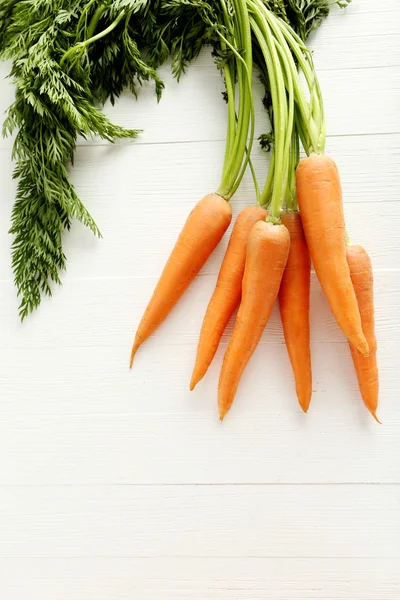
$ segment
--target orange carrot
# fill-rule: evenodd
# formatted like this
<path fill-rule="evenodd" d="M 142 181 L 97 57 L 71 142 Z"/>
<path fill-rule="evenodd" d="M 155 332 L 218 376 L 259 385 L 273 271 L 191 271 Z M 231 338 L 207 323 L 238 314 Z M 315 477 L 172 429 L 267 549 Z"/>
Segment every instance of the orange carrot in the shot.
<path fill-rule="evenodd" d="M 357 376 L 361 395 L 365 405 L 374 418 L 379 422 L 376 414 L 378 406 L 379 383 L 376 353 L 377 353 L 377 344 L 374 327 L 375 323 L 374 318 L 373 279 L 371 261 L 365 249 L 358 245 L 351 245 L 346 247 L 346 256 L 350 271 L 351 278 L 357 299 L 360 312 L 363 330 L 369 345 L 370 353 L 368 357 L 363 357 L 355 348 L 350 345 L 351 352 Z"/>
<path fill-rule="evenodd" d="M 350 276 L 349 267 L 346 260 L 345 229 L 341 189 L 339 175 L 335 162 L 327 156 L 313 154 L 300 161 L 296 174 L 297 193 L 303 226 L 312 260 L 316 273 L 330 305 L 335 318 L 350 342 L 364 355 L 368 355 L 368 344 L 362 329 L 361 320 L 356 297 Z"/>
<path fill-rule="evenodd" d="M 217 194 L 209 194 L 200 201 L 190 213 L 166 264 L 137 330 L 131 354 L 130 363 L 131 367 L 136 352 L 139 347 L 164 320 L 193 280 L 221 239 L 230 223 L 232 214 L 231 207 L 227 201 Z"/>
<path fill-rule="evenodd" d="M 221 421 L 232 405 L 242 373 L 258 344 L 266 324 L 270 316 L 279 288 L 288 257 L 290 244 L 289 232 L 284 225 L 274 225 L 268 222 L 260 221 L 253 226 L 249 237 L 242 290 L 242 298 L 233 333 L 224 357 L 219 381 L 218 398 L 219 413 Z"/>
<path fill-rule="evenodd" d="M 225 255 L 221 266 L 216 286 L 207 308 L 203 322 L 198 343 L 196 360 L 190 384 L 191 391 L 203 377 L 212 361 L 223 333 L 233 313 L 239 305 L 242 291 L 242 282 L 245 265 L 248 237 L 253 226 L 256 222 L 266 218 L 267 211 L 257 206 L 249 206 L 242 210 L 236 219 Z"/>
<path fill-rule="evenodd" d="M 285 339 L 296 383 L 296 391 L 299 403 L 304 412 L 308 410 L 311 398 L 312 390 L 309 313 L 310 301 L 310 257 L 302 225 L 301 217 L 299 212 L 282 213 L 281 220 L 288 230 L 290 235 L 290 249 L 287 263 L 282 280 L 279 293 L 279 304 Z"/>

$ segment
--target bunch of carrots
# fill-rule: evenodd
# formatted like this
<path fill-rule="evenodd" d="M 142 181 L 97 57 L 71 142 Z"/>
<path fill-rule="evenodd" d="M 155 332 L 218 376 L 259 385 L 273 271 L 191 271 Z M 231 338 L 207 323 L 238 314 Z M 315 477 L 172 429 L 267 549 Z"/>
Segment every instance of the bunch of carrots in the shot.
<path fill-rule="evenodd" d="M 228 103 L 228 123 L 225 155 L 220 186 L 217 191 L 204 197 L 192 210 L 170 255 L 137 330 L 131 354 L 131 367 L 137 350 L 164 320 L 193 280 L 223 236 L 231 221 L 230 200 L 237 189 L 247 167 L 251 169 L 255 185 L 255 204 L 241 211 L 235 222 L 213 294 L 207 307 L 200 333 L 195 363 L 190 383 L 191 391 L 205 375 L 214 357 L 224 331 L 234 312 L 238 309 L 234 329 L 223 360 L 218 387 L 218 404 L 220 419 L 224 418 L 233 403 L 242 375 L 261 338 L 276 299 L 278 299 L 286 344 L 294 375 L 298 400 L 302 409 L 307 413 L 312 393 L 309 310 L 310 306 L 310 269 L 312 264 L 337 322 L 348 339 L 362 398 L 368 410 L 377 421 L 378 391 L 377 347 L 374 326 L 373 285 L 371 262 L 365 248 L 351 244 L 345 225 L 339 174 L 335 162 L 324 154 L 326 131 L 323 101 L 311 54 L 301 39 L 285 21 L 271 11 L 262 0 L 231 0 L 229 11 L 224 0 L 220 0 L 223 8 L 224 24 L 219 32 L 221 47 L 229 57 L 223 67 Z M 273 149 L 264 187 L 259 189 L 250 158 L 254 135 L 254 106 L 251 86 L 254 62 L 271 96 L 272 104 Z M 307 157 L 300 160 L 300 143 Z"/>

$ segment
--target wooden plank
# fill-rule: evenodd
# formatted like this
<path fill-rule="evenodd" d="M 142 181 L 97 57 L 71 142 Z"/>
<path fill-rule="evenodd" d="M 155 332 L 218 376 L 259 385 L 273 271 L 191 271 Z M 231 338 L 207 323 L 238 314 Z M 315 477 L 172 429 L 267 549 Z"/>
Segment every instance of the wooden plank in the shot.
<path fill-rule="evenodd" d="M 173 80 L 166 65 L 160 71 L 167 85 L 161 102 L 157 104 L 152 86 L 145 83 L 136 101 L 129 92 L 124 93 L 114 107 L 106 104 L 105 111 L 117 124 L 145 130 L 134 143 L 159 143 L 189 141 L 225 141 L 226 127 L 226 106 L 221 97 L 223 86 L 222 78 L 215 66 L 209 52 L 206 48 L 199 58 L 190 68 L 179 84 Z M 399 132 L 397 118 L 399 107 L 398 103 L 400 83 L 395 66 L 381 66 L 373 68 L 340 70 L 318 70 L 325 102 L 329 135 L 342 135 Z M 254 86 L 256 109 L 257 133 L 265 131 L 269 126 L 261 101 L 263 93 L 262 87 L 255 73 Z M 13 92 L 9 88 L 4 103 L 4 111 L 8 105 Z M 11 139 L 0 141 L 0 147 L 11 148 Z M 176 111 L 176 106 L 183 106 L 183 110 Z M 379 120 L 375 117 L 379 111 Z M 4 75 L 4 64 L 1 68 Z"/>
<path fill-rule="evenodd" d="M 210 558 L 247 557 L 262 557 L 305 558 L 310 557 L 399 558 L 400 512 L 400 485 L 288 486 L 137 486 L 12 487 L 2 489 L 0 521 L 1 525 L 0 552 L 1 557 L 121 557 L 206 557 Z"/>
<path fill-rule="evenodd" d="M 87 385 L 80 384 L 82 392 L 69 388 L 69 407 L 64 393 L 58 395 L 53 381 L 53 393 L 38 401 L 34 383 L 32 393 L 24 391 L 19 406 L 28 406 L 26 415 L 2 415 L 0 448 L 4 457 L 0 470 L 0 484 L 5 487 L 63 485 L 70 486 L 106 484 L 114 485 L 155 484 L 288 484 L 399 483 L 400 470 L 398 429 L 400 420 L 394 397 L 383 400 L 380 415 L 385 422 L 381 428 L 375 425 L 356 396 L 336 383 L 337 395 L 331 394 L 338 377 L 332 375 L 330 388 L 314 394 L 309 417 L 304 417 L 297 406 L 295 396 L 282 381 L 267 389 L 260 378 L 256 379 L 258 399 L 246 378 L 226 425 L 218 423 L 214 387 L 213 393 L 197 395 L 190 399 L 179 389 L 173 390 L 158 377 L 153 385 L 110 385 L 104 384 L 105 378 L 88 377 Z M 31 414 L 33 410 L 42 411 L 46 407 L 50 414 Z M 103 382 L 97 401 L 91 388 L 98 389 Z M 155 401 L 156 392 L 162 394 L 163 403 Z M 59 415 L 51 415 L 51 401 L 55 406 L 53 410 Z M 192 402 L 193 408 L 183 406 Z"/>
<path fill-rule="evenodd" d="M 351 16 L 351 22 L 343 33 L 340 28 L 350 17 L 347 13 L 334 18 L 333 16 L 322 24 L 321 28 L 314 33 L 307 44 L 313 52 L 314 61 L 317 73 L 327 70 L 367 69 L 387 66 L 400 65 L 400 46 L 398 42 L 399 31 L 391 33 L 385 32 L 378 34 L 366 34 L 366 28 L 354 27 L 355 19 Z M 364 0 L 360 2 L 353 2 L 353 6 L 363 6 Z M 392 19 L 392 26 L 395 26 L 396 19 Z M 335 22 L 339 23 L 339 28 L 335 26 Z"/>
<path fill-rule="evenodd" d="M 162 75 L 166 81 L 166 89 L 161 102 L 157 105 L 153 104 L 149 96 L 153 97 L 153 91 L 147 87 L 141 90 L 138 102 L 127 94 L 123 94 L 115 107 L 106 106 L 105 111 L 120 124 L 131 127 L 138 127 L 144 130 L 138 142 L 148 143 L 195 140 L 205 141 L 218 140 L 225 140 L 226 128 L 226 106 L 221 100 L 220 96 L 223 89 L 222 80 L 207 50 L 204 50 L 198 60 L 193 64 L 179 84 L 170 80 L 170 74 L 163 67 Z M 330 70 L 319 70 L 318 74 L 321 85 L 326 110 L 327 130 L 329 135 L 377 134 L 399 132 L 398 120 L 400 88 L 397 66 L 380 66 L 375 68 Z M 254 76 L 254 92 L 256 112 L 257 134 L 270 128 L 261 101 L 263 94 L 261 83 Z M 176 111 L 177 105 L 186 106 L 184 111 Z M 213 106 L 212 111 L 207 111 L 206 106 Z M 375 118 L 378 111 L 380 118 Z"/>
<path fill-rule="evenodd" d="M 398 5 L 397 0 L 386 0 L 384 4 L 378 3 L 374 0 L 362 0 L 357 2 L 353 0 L 345 10 L 341 10 L 334 6 L 329 17 L 322 25 L 321 33 L 328 28 L 335 39 L 356 37 L 360 35 L 380 36 L 387 34 L 398 33 L 400 30 L 400 26 L 397 18 L 398 14 Z"/>
<path fill-rule="evenodd" d="M 77 224 L 64 241 L 69 261 L 63 287 L 26 324 L 19 325 L 10 269 L 10 237 L 6 235 L 16 186 L 11 180 L 10 141 L 0 141 L 0 179 L 2 183 L 0 261 L 0 594 L 7 600 L 137 600 L 398 600 L 400 589 L 400 456 L 398 384 L 398 309 L 400 305 L 399 218 L 399 35 L 398 0 L 386 0 L 384 6 L 373 0 L 353 1 L 346 11 L 336 9 L 310 42 L 326 99 L 328 133 L 327 152 L 336 158 L 342 177 L 346 216 L 352 239 L 367 246 L 374 262 L 381 385 L 381 428 L 368 415 L 360 399 L 346 342 L 335 324 L 314 276 L 312 284 L 312 341 L 314 392 L 310 413 L 304 416 L 298 407 L 277 309 L 245 374 L 234 407 L 224 423 L 217 422 L 216 385 L 222 357 L 232 328 L 230 324 L 208 376 L 191 395 L 188 386 L 200 324 L 227 243 L 226 237 L 180 305 L 138 355 L 133 373 L 126 366 L 134 329 L 178 231 L 194 201 L 218 185 L 225 135 L 225 107 L 220 98 L 221 79 L 206 51 L 178 86 L 164 68 L 167 85 L 164 101 L 157 107 L 152 86 L 145 86 L 137 103 L 126 94 L 111 113 L 117 122 L 147 129 L 136 142 L 112 146 L 92 144 L 80 146 L 72 178 L 80 195 L 100 225 L 105 239 L 96 241 Z M 233 203 L 235 212 L 254 201 L 252 182 L 247 176 Z M 262 180 L 268 164 L 265 155 L 254 149 L 255 168 Z M 1 82 L 0 113 L 9 104 L 15 90 Z M 267 129 L 257 83 L 257 133 Z M 0 64 L 0 80 L 8 67 Z"/>
<path fill-rule="evenodd" d="M 0 408 L 0 455 L 7 458 L 0 463 L 0 485 L 179 483 L 287 483 L 400 482 L 400 458 L 397 341 L 389 343 L 383 335 L 379 357 L 381 369 L 381 408 L 379 413 L 385 425 L 378 427 L 363 406 L 346 344 L 312 343 L 314 378 L 312 405 L 308 415 L 303 414 L 297 404 L 291 370 L 283 343 L 262 343 L 252 359 L 242 380 L 234 406 L 223 425 L 218 420 L 216 406 L 216 387 L 223 351 L 226 345 L 224 341 L 206 378 L 191 395 L 188 387 L 195 351 L 194 345 L 167 346 L 151 341 L 138 357 L 133 373 L 126 368 L 130 345 L 102 347 L 65 346 L 61 337 L 44 348 L 10 348 L 2 354 L 3 381 Z"/>
<path fill-rule="evenodd" d="M 11 281 L 0 284 L 0 323 L 2 330 L 1 346 L 5 349 L 17 348 L 21 349 L 67 347 L 77 348 L 84 347 L 130 347 L 134 328 L 140 319 L 157 281 L 158 276 L 147 277 L 99 278 L 66 281 L 63 287 L 57 287 L 52 299 L 45 298 L 42 307 L 32 315 L 29 321 L 22 326 L 16 313 L 15 291 Z M 215 274 L 199 276 L 147 344 L 150 353 L 159 345 L 190 345 L 194 348 L 207 304 L 217 279 Z M 400 270 L 377 270 L 375 277 L 375 287 L 377 335 L 386 342 L 397 342 L 396 325 L 400 291 Z M 313 341 L 329 344 L 346 341 L 335 322 L 316 277 L 312 273 L 311 306 Z M 265 343 L 282 343 L 281 327 L 278 312 L 274 311 L 263 337 Z M 229 326 L 226 334 L 232 332 Z"/>
<path fill-rule="evenodd" d="M 159 273 L 184 221 L 193 204 L 204 194 L 217 188 L 223 147 L 223 142 L 207 143 L 185 143 L 173 145 L 173 151 L 166 152 L 164 145 L 97 147 L 93 146 L 79 149 L 71 176 L 81 198 L 95 218 L 102 231 L 104 239 L 97 240 L 78 223 L 74 223 L 72 231 L 65 236 L 65 251 L 68 258 L 68 277 L 85 277 L 130 276 Z M 347 222 L 353 240 L 365 244 L 371 255 L 376 269 L 396 264 L 400 244 L 397 234 L 400 209 L 396 202 L 399 198 L 398 157 L 400 150 L 400 135 L 378 135 L 370 136 L 333 137 L 328 140 L 328 152 L 336 158 L 341 173 Z M 0 175 L 3 182 L 4 199 L 0 206 L 0 221 L 8 225 L 17 183 L 11 180 L 12 168 L 7 149 L 0 151 Z M 254 188 L 251 177 L 247 173 L 240 190 L 232 201 L 235 216 L 243 206 L 254 202 Z M 11 237 L 3 234 L 0 238 L 0 280 L 11 279 L 10 258 Z M 254 151 L 254 164 L 260 181 L 264 180 L 268 164 L 268 156 L 260 151 Z M 204 272 L 216 274 L 227 240 L 227 235 Z M 157 164 L 157 177 L 151 174 Z M 135 169 L 127 168 L 131 163 Z"/>
<path fill-rule="evenodd" d="M 69 597 L 78 600 L 127 600 L 134 596 L 143 600 L 211 600 L 263 600 L 268 597 L 277 600 L 383 600 L 398 600 L 400 581 L 400 560 L 321 558 L 306 559 L 240 558 L 221 559 L 205 558 L 164 558 L 160 559 L 144 558 L 97 558 L 59 559 L 30 557 L 19 559 L 3 559 L 1 565 L 2 589 L 7 600 L 64 600 Z"/>

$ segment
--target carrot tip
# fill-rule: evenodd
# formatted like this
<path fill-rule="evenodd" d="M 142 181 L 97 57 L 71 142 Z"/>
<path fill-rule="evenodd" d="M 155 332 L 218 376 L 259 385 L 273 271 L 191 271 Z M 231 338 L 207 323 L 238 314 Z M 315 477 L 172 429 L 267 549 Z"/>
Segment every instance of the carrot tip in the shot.
<path fill-rule="evenodd" d="M 298 402 L 300 406 L 304 413 L 307 413 L 309 409 L 311 400 L 311 393 L 300 388 L 300 390 L 296 389 Z"/>
<path fill-rule="evenodd" d="M 196 386 L 199 381 L 194 375 L 193 375 L 190 382 L 190 391 L 192 391 L 194 390 Z"/>
<path fill-rule="evenodd" d="M 224 419 L 228 411 L 224 409 L 222 410 L 220 410 L 219 415 L 219 420 L 222 422 Z"/>
<path fill-rule="evenodd" d="M 376 412 L 371 412 L 371 414 L 376 421 L 380 424 L 382 425 L 382 423 L 379 419 L 376 414 Z"/>
<path fill-rule="evenodd" d="M 132 367 L 135 355 L 138 349 L 139 345 L 134 344 L 131 352 L 130 359 L 130 369 L 132 369 Z"/>

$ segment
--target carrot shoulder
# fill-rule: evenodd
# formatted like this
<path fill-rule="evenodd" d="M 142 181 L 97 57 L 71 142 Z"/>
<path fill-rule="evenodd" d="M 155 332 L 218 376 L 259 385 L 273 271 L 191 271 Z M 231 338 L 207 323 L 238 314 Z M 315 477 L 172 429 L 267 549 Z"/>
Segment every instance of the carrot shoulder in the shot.
<path fill-rule="evenodd" d="M 215 288 L 207 308 L 202 325 L 197 350 L 196 360 L 190 384 L 191 391 L 204 376 L 215 355 L 223 333 L 232 315 L 240 303 L 243 274 L 245 266 L 247 243 L 250 232 L 254 224 L 267 216 L 267 211 L 257 206 L 249 206 L 242 210 L 236 219 L 221 267 Z"/>
<path fill-rule="evenodd" d="M 356 297 L 350 276 L 349 267 L 346 260 L 345 227 L 340 180 L 335 162 L 327 156 L 313 154 L 300 161 L 296 174 L 296 188 L 303 226 L 312 260 L 316 273 L 336 319 L 351 344 L 364 355 L 368 355 L 368 344 L 362 329 L 361 320 Z"/>
<path fill-rule="evenodd" d="M 290 249 L 287 264 L 283 276 L 279 292 L 279 304 L 286 345 L 294 374 L 296 385 L 296 391 L 299 403 L 305 413 L 309 409 L 312 391 L 312 378 L 311 369 L 309 312 L 310 304 L 310 258 L 307 244 L 304 234 L 300 213 L 296 212 L 282 213 L 282 222 L 288 230 L 290 235 Z"/>
<path fill-rule="evenodd" d="M 218 194 L 209 194 L 198 203 L 191 212 L 170 255 L 137 330 L 131 354 L 130 365 L 132 365 L 135 354 L 140 345 L 151 335 L 164 320 L 193 280 L 221 239 L 230 223 L 232 214 L 230 204 Z"/>
<path fill-rule="evenodd" d="M 232 405 L 241 377 L 247 364 L 255 350 L 270 316 L 274 302 L 278 294 L 279 288 L 288 257 L 290 244 L 290 236 L 285 226 L 260 221 L 253 226 L 249 237 L 242 289 L 242 298 L 235 324 L 234 330 L 225 354 L 219 380 L 218 397 L 219 414 L 221 421 Z"/>
<path fill-rule="evenodd" d="M 373 291 L 373 278 L 371 262 L 367 252 L 364 248 L 358 245 L 351 245 L 346 247 L 346 256 L 350 271 L 351 279 L 353 284 L 359 307 L 363 330 L 369 345 L 369 357 L 364 357 L 350 345 L 350 349 L 358 380 L 361 395 L 366 407 L 375 419 L 379 422 L 377 415 L 379 388 L 379 382 L 377 362 L 377 344 L 375 332 L 374 306 Z"/>

